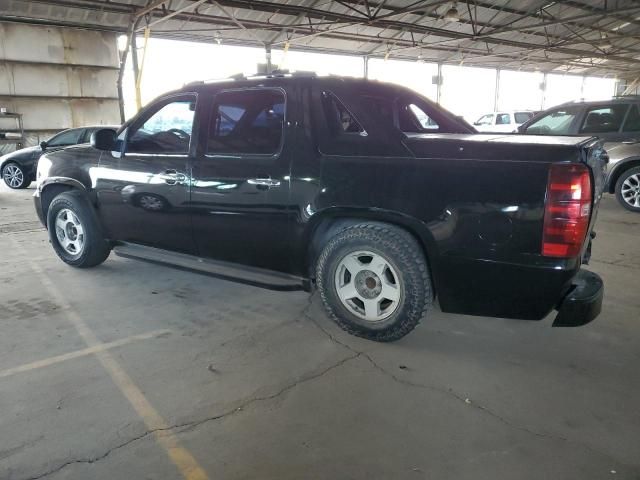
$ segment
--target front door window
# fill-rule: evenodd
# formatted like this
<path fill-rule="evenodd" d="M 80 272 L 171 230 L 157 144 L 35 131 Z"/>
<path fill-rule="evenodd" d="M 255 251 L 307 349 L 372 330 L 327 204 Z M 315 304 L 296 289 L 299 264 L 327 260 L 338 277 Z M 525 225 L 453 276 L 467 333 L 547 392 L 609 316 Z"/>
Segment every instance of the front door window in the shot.
<path fill-rule="evenodd" d="M 131 131 L 129 132 L 126 151 L 133 154 L 188 154 L 190 146 L 196 102 L 194 96 L 190 95 L 172 100 L 162 106 L 139 123 L 133 126 Z"/>

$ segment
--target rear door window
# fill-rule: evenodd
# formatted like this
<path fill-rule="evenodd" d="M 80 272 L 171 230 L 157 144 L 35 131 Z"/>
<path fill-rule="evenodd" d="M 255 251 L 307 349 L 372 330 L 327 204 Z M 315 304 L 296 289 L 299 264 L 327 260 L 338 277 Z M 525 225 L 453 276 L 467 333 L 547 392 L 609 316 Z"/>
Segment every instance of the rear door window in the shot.
<path fill-rule="evenodd" d="M 630 110 L 625 121 L 623 128 L 623 132 L 636 132 L 640 131 L 640 105 L 632 105 Z"/>
<path fill-rule="evenodd" d="M 556 109 L 545 115 L 534 122 L 526 128 L 525 133 L 539 135 L 567 135 L 571 134 L 571 126 L 581 110 L 579 106 L 568 106 L 562 108 Z"/>
<path fill-rule="evenodd" d="M 507 113 L 501 113 L 496 115 L 496 125 L 509 125 L 511 122 L 511 115 Z"/>
<path fill-rule="evenodd" d="M 595 107 L 588 109 L 579 133 L 605 133 L 618 132 L 620 128 L 628 107 L 625 103 L 600 107 Z"/>
<path fill-rule="evenodd" d="M 219 93 L 216 97 L 213 109 L 213 115 L 210 123 L 206 153 L 212 155 L 232 155 L 236 154 L 259 155 L 275 155 L 279 153 L 282 146 L 285 116 L 285 95 L 281 90 L 273 89 L 248 89 L 246 90 L 230 91 Z"/>

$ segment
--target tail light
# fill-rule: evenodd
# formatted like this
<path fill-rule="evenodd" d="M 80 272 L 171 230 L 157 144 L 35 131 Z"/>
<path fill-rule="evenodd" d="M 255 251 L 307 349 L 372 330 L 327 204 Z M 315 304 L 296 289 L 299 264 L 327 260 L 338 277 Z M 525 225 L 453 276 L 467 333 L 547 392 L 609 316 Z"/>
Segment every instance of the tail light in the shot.
<path fill-rule="evenodd" d="M 542 249 L 542 255 L 552 257 L 575 257 L 580 253 L 587 234 L 591 210 L 592 194 L 591 178 L 588 168 L 581 164 L 552 164 L 549 173 L 544 218 Z"/>

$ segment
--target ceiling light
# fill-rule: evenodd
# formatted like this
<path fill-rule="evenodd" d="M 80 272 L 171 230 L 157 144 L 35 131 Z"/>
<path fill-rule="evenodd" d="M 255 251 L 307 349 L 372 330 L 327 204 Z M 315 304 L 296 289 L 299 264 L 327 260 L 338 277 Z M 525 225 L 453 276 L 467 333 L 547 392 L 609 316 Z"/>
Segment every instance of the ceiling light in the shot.
<path fill-rule="evenodd" d="M 600 45 L 601 48 L 606 49 L 612 48 L 613 45 L 609 39 L 606 34 L 602 34 Z"/>
<path fill-rule="evenodd" d="M 455 1 L 454 3 L 450 9 L 445 13 L 444 17 L 443 17 L 445 21 L 450 22 L 459 22 L 460 18 Z"/>

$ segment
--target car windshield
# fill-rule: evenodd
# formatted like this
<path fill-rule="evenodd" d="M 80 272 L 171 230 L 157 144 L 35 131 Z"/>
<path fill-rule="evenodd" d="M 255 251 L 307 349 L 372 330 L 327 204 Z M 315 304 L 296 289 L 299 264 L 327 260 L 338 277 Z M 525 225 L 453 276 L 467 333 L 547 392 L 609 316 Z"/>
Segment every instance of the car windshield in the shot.
<path fill-rule="evenodd" d="M 566 135 L 571 133 L 570 130 L 574 120 L 581 109 L 577 106 L 571 106 L 555 110 L 545 115 L 534 122 L 526 128 L 525 133 L 529 134 L 546 135 Z"/>

